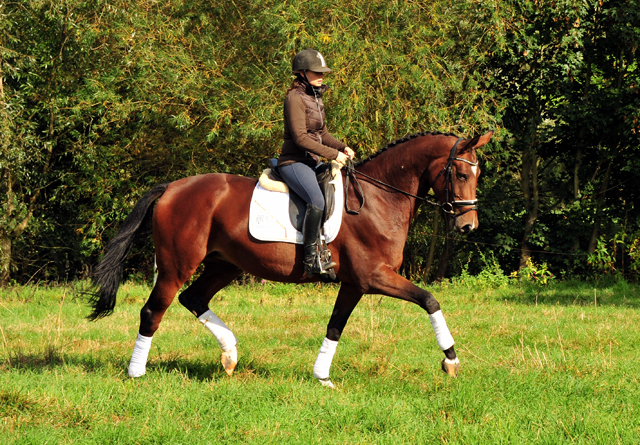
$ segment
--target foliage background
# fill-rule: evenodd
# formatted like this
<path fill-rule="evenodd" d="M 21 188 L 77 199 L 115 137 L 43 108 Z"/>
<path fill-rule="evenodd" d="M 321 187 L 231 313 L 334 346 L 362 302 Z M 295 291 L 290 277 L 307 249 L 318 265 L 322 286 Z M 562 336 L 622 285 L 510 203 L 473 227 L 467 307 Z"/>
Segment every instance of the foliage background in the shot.
<path fill-rule="evenodd" d="M 84 278 L 137 199 L 154 184 L 206 172 L 228 172 L 257 177 L 269 157 L 277 155 L 281 143 L 283 94 L 290 81 L 290 61 L 296 52 L 309 46 L 323 52 L 334 71 L 327 80 L 333 90 L 325 96 L 331 132 L 354 147 L 362 158 L 390 141 L 420 131 L 452 132 L 465 136 L 497 129 L 493 142 L 482 150 L 481 229 L 463 241 L 445 232 L 437 214 L 422 208 L 407 243 L 403 273 L 414 278 L 439 279 L 496 267 L 508 271 L 544 270 L 559 276 L 618 274 L 636 280 L 639 266 L 638 153 L 640 122 L 638 47 L 640 40 L 640 5 L 636 0 L 608 1 L 389 1 L 315 0 L 291 4 L 280 0 L 238 0 L 233 2 L 124 0 L 24 0 L 0 2 L 0 282 L 63 281 Z M 152 245 L 148 238 L 136 245 L 126 273 L 148 277 L 152 267 Z"/>

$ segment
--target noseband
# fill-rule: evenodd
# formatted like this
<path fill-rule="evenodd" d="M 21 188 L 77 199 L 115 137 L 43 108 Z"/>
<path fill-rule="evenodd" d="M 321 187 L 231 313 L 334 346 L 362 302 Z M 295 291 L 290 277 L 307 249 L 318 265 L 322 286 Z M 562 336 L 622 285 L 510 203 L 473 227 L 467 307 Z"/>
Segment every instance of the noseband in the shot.
<path fill-rule="evenodd" d="M 461 216 L 473 210 L 478 210 L 477 204 L 478 200 L 477 199 L 469 200 L 456 200 L 455 195 L 453 181 L 453 161 L 461 161 L 473 166 L 477 166 L 478 162 L 472 162 L 466 159 L 460 157 L 456 157 L 455 155 L 459 142 L 464 138 L 459 138 L 454 145 L 452 149 L 446 165 L 439 173 L 433 181 L 435 183 L 440 176 L 444 173 L 446 198 L 444 203 L 441 206 L 443 211 L 448 214 L 454 215 L 454 218 Z M 454 214 L 455 207 L 466 207 L 470 206 L 472 207 L 458 214 Z"/>
<path fill-rule="evenodd" d="M 434 180 L 433 184 L 444 172 L 445 176 L 445 181 L 446 199 L 444 203 L 438 203 L 426 198 L 415 195 L 397 188 L 365 174 L 355 169 L 351 160 L 348 161 L 347 172 L 347 177 L 345 185 L 345 204 L 346 212 L 350 214 L 359 214 L 360 210 L 364 207 L 365 201 L 363 190 L 355 175 L 357 173 L 365 177 L 374 182 L 389 188 L 403 194 L 427 203 L 434 206 L 442 208 L 443 212 L 453 215 L 454 219 L 473 210 L 478 210 L 477 203 L 478 199 L 468 200 L 456 200 L 453 184 L 453 170 L 452 172 L 453 160 L 462 161 L 472 166 L 477 166 L 478 162 L 472 162 L 466 159 L 454 156 L 460 141 L 464 138 L 459 138 L 454 145 L 452 149 L 446 165 L 439 173 Z M 349 177 L 353 178 L 362 200 L 360 206 L 357 210 L 349 208 L 348 203 Z M 458 214 L 454 212 L 455 207 L 465 207 L 470 205 L 472 207 Z"/>

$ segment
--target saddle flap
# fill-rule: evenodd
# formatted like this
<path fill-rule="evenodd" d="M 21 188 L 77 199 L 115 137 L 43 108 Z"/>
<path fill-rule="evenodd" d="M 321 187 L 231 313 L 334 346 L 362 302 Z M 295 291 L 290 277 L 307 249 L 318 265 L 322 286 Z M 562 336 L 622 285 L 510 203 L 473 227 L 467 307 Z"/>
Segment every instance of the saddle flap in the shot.
<path fill-rule="evenodd" d="M 260 241 L 270 241 L 289 242 L 301 244 L 302 240 L 301 228 L 306 209 L 306 205 L 300 197 L 285 190 L 277 190 L 282 193 L 276 193 L 269 191 L 271 187 L 267 184 L 263 185 L 263 177 L 269 173 L 263 175 L 256 185 L 251 203 L 249 229 L 252 236 Z M 342 219 L 342 209 L 344 205 L 343 180 L 338 163 L 333 166 L 333 174 L 321 179 L 321 183 L 326 183 L 321 188 L 328 199 L 326 210 L 326 220 L 323 224 L 324 236 L 327 243 L 331 242 L 338 233 Z M 332 170 L 324 166 L 321 171 L 325 173 Z M 295 207 L 295 201 L 299 201 L 300 205 Z M 286 187 L 284 183 L 275 182 Z"/>

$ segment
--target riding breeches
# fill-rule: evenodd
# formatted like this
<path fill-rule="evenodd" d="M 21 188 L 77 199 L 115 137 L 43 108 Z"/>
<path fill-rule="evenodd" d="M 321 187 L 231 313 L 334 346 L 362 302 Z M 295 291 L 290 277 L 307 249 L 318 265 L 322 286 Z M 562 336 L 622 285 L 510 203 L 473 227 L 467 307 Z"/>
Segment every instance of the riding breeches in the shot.
<path fill-rule="evenodd" d="M 289 187 L 308 204 L 312 204 L 320 210 L 324 210 L 325 204 L 325 200 L 317 180 L 315 170 L 311 167 L 303 163 L 297 162 L 291 164 L 279 166 L 278 171 Z"/>

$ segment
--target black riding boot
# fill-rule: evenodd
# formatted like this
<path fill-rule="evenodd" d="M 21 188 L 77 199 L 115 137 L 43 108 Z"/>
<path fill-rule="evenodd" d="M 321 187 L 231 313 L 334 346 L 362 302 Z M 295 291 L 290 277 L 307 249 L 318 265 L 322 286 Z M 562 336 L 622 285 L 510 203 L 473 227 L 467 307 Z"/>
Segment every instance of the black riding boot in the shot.
<path fill-rule="evenodd" d="M 332 261 L 324 262 L 321 259 L 319 243 L 320 227 L 323 214 L 323 211 L 311 204 L 307 204 L 307 208 L 303 225 L 304 268 L 305 268 L 304 276 L 309 277 L 320 274 L 330 274 L 329 269 L 335 267 L 336 263 Z"/>

